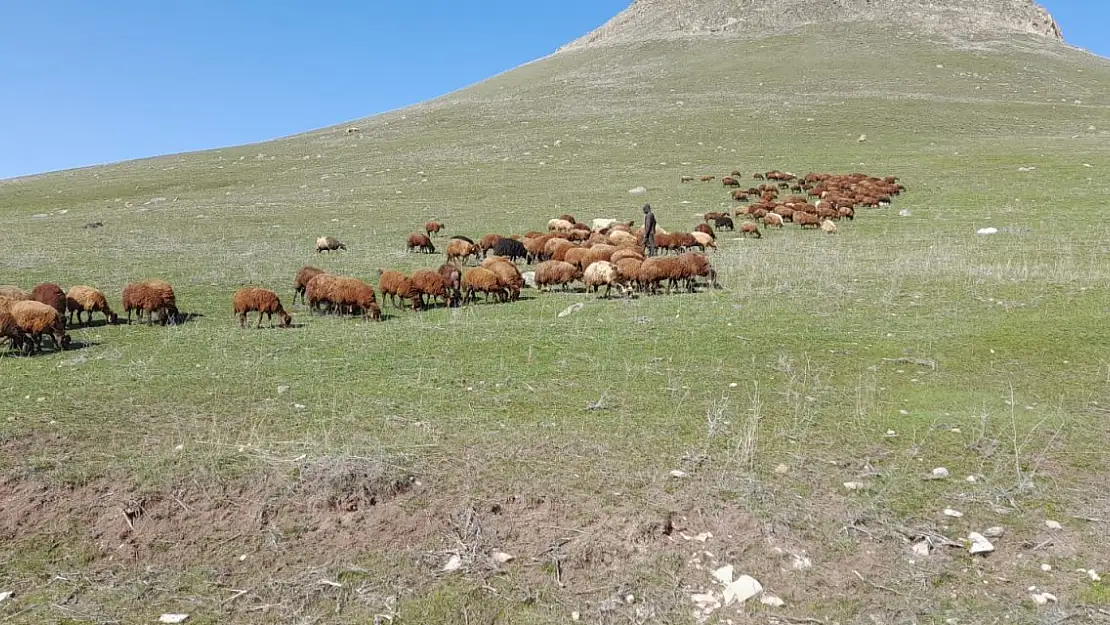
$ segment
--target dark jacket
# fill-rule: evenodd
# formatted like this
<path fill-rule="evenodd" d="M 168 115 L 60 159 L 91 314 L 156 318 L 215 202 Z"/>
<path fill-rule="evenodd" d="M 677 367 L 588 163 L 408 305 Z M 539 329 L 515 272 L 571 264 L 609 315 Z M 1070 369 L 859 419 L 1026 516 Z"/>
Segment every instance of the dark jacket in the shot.
<path fill-rule="evenodd" d="M 649 236 L 654 238 L 654 236 L 656 225 L 656 218 L 653 212 L 649 212 L 645 214 L 644 220 L 645 238 Z"/>

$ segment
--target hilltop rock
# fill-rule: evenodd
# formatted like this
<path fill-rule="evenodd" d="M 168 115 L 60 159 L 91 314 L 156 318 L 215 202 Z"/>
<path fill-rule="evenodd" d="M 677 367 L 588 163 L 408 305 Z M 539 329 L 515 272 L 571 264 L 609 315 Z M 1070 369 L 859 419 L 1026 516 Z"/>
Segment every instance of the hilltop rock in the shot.
<path fill-rule="evenodd" d="M 768 34 L 814 23 L 828 24 L 863 22 L 882 22 L 923 32 L 939 32 L 954 36 L 982 33 L 1014 32 L 1032 34 L 1058 40 L 1063 39 L 1059 26 L 1048 11 L 1031 0 L 904 0 L 635 0 L 630 6 L 598 29 L 560 49 L 564 50 L 597 45 L 682 36 L 720 34 Z"/>

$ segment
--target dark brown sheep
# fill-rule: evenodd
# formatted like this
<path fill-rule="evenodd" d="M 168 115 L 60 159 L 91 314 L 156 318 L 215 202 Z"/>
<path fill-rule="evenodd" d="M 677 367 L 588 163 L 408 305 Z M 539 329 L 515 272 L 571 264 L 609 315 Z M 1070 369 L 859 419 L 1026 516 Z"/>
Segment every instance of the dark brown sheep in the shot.
<path fill-rule="evenodd" d="M 439 267 L 437 271 L 443 278 L 448 289 L 452 294 L 452 301 L 457 302 L 461 300 L 461 272 L 458 267 L 449 263 L 445 263 Z"/>
<path fill-rule="evenodd" d="M 411 278 L 413 286 L 421 300 L 421 309 L 430 302 L 434 303 L 436 299 L 442 300 L 445 306 L 450 307 L 454 301 L 454 289 L 449 288 L 448 284 L 442 275 L 435 271 L 429 270 L 419 270 L 414 272 Z M 457 268 L 451 267 L 457 273 Z M 425 296 L 428 300 L 424 301 Z"/>
<path fill-rule="evenodd" d="M 284 309 L 277 294 L 269 289 L 250 287 L 244 287 L 235 292 L 233 296 L 233 313 L 239 316 L 241 328 L 246 328 L 248 312 L 258 312 L 258 319 L 256 328 L 261 328 L 263 315 L 267 316 L 271 327 L 273 327 L 273 316 L 275 312 L 279 317 L 281 327 L 289 327 L 292 322 L 292 318 Z"/>
<path fill-rule="evenodd" d="M 746 237 L 750 235 L 756 238 L 761 238 L 761 233 L 755 223 L 751 222 L 745 222 L 741 224 L 740 233 L 741 231 L 742 236 Z"/>
<path fill-rule="evenodd" d="M 498 234 L 487 234 L 480 239 L 477 244 L 483 258 L 493 249 L 502 238 L 502 236 Z"/>
<path fill-rule="evenodd" d="M 820 224 L 820 221 L 816 215 L 802 211 L 795 211 L 793 214 L 793 222 L 797 224 L 802 228 L 810 227 L 814 228 L 818 228 Z"/>
<path fill-rule="evenodd" d="M 428 235 L 433 235 L 442 232 L 440 231 L 446 229 L 444 225 L 436 221 L 432 220 L 425 223 L 425 230 Z"/>
<path fill-rule="evenodd" d="M 155 312 L 159 313 L 159 324 L 176 323 L 178 314 L 175 294 L 171 285 L 163 280 L 151 279 L 141 282 L 128 284 L 124 289 L 122 294 L 123 308 L 128 315 L 128 323 L 130 323 L 132 312 L 137 312 L 140 322 L 144 313 L 147 315 L 147 324 L 151 325 L 153 321 L 153 316 Z"/>
<path fill-rule="evenodd" d="M 413 233 L 408 236 L 406 244 L 408 251 L 418 250 L 424 253 L 435 253 L 435 248 L 428 235 L 421 233 Z"/>
<path fill-rule="evenodd" d="M 318 268 L 310 266 L 303 266 L 296 274 L 294 282 L 294 296 L 293 303 L 296 304 L 297 296 L 300 295 L 302 303 L 305 303 L 305 290 L 309 280 L 316 276 L 325 272 Z"/>
<path fill-rule="evenodd" d="M 400 308 L 406 299 L 410 299 L 414 311 L 420 309 L 421 301 L 420 293 L 415 287 L 411 279 L 400 272 L 391 270 L 385 271 L 378 269 L 378 287 L 385 299 L 386 295 L 394 306 Z"/>
<path fill-rule="evenodd" d="M 485 293 L 487 303 L 490 295 L 494 295 L 497 300 L 504 301 L 508 298 L 509 292 L 495 272 L 483 267 L 475 267 L 467 270 L 463 275 L 461 284 L 464 305 L 476 299 L 476 293 L 481 292 Z"/>
<path fill-rule="evenodd" d="M 497 275 L 503 286 L 507 289 L 509 301 L 515 301 L 519 300 L 520 292 L 524 285 L 524 281 L 521 273 L 517 267 L 507 259 L 495 256 L 487 259 L 482 262 L 482 266 L 488 269 Z"/>
<path fill-rule="evenodd" d="M 36 285 L 31 292 L 31 300 L 40 302 L 48 305 L 52 307 L 64 317 L 67 311 L 67 304 L 65 292 L 58 285 L 51 283 L 41 283 Z"/>
<path fill-rule="evenodd" d="M 580 269 L 569 263 L 561 261 L 545 261 L 536 266 L 535 273 L 535 281 L 537 288 L 541 289 L 555 285 L 562 285 L 565 290 L 569 290 L 569 284 L 574 281 L 580 279 L 582 273 Z"/>

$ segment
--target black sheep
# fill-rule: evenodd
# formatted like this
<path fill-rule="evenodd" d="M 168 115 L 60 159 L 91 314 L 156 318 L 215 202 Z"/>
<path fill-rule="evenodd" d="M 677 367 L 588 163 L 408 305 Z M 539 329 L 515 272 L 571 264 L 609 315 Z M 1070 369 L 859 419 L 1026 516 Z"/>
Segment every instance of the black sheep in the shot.
<path fill-rule="evenodd" d="M 734 224 L 732 218 L 728 216 L 723 216 L 715 219 L 715 227 L 718 229 L 726 229 L 730 231 L 734 229 Z"/>
<path fill-rule="evenodd" d="M 492 247 L 494 255 L 505 257 L 514 262 L 519 259 L 525 259 L 527 256 L 527 251 L 522 242 L 507 237 L 503 237 Z"/>

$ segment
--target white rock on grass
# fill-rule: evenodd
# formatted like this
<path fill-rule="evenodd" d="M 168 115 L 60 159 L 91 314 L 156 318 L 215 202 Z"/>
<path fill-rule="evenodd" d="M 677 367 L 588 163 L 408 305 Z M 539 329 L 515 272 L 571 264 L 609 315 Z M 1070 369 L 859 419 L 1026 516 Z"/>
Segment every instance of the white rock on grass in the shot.
<path fill-rule="evenodd" d="M 931 475 L 932 479 L 946 479 L 950 477 L 950 473 L 948 469 L 944 467 L 937 467 L 932 470 Z"/>
<path fill-rule="evenodd" d="M 990 538 L 999 538 L 1003 536 L 1005 532 L 1004 528 L 1000 526 L 992 526 L 983 531 L 982 533 L 985 537 Z"/>
<path fill-rule="evenodd" d="M 792 568 L 796 570 L 804 570 L 808 569 L 812 567 L 812 561 L 808 557 L 801 555 L 794 554 L 793 557 Z"/>
<path fill-rule="evenodd" d="M 981 534 L 976 532 L 969 533 L 968 539 L 971 543 L 969 547 L 969 553 L 973 555 L 992 552 L 996 549 L 986 537 Z"/>
<path fill-rule="evenodd" d="M 731 605 L 736 602 L 743 603 L 761 593 L 763 589 L 762 585 L 755 579 L 747 575 L 742 575 L 738 579 L 727 586 L 723 595 L 724 601 L 726 606 Z"/>
<path fill-rule="evenodd" d="M 456 554 L 453 554 L 444 566 L 442 571 L 448 572 L 452 572 L 457 570 L 461 568 L 462 564 L 462 560 L 460 556 Z"/>
<path fill-rule="evenodd" d="M 14 592 L 10 591 L 0 592 L 0 604 L 7 600 L 14 596 Z"/>
<path fill-rule="evenodd" d="M 927 541 L 921 541 L 912 545 L 912 550 L 915 556 L 923 557 L 927 557 L 930 553 L 930 547 Z"/>
<path fill-rule="evenodd" d="M 188 614 L 167 613 L 161 615 L 159 618 L 159 623 L 172 624 L 183 623 L 189 618 Z"/>
<path fill-rule="evenodd" d="M 634 195 L 642 195 L 646 193 L 647 189 L 642 186 L 638 186 L 628 190 L 629 194 Z"/>
<path fill-rule="evenodd" d="M 977 234 L 982 235 L 992 235 L 997 233 L 999 230 L 995 227 L 985 227 L 977 230 Z"/>
<path fill-rule="evenodd" d="M 513 560 L 514 556 L 505 552 L 497 551 L 492 554 L 492 559 L 499 564 L 504 564 Z"/>
<path fill-rule="evenodd" d="M 949 517 L 958 518 L 963 517 L 963 513 L 959 511 L 949 508 L 948 508 L 943 511 L 944 515 Z"/>
<path fill-rule="evenodd" d="M 772 607 L 782 607 L 785 605 L 785 601 L 780 598 L 776 596 L 770 595 L 766 595 L 760 598 L 760 602 L 764 605 Z"/>
<path fill-rule="evenodd" d="M 1102 580 L 1100 576 L 1095 569 L 1091 569 L 1086 572 L 1088 576 L 1091 581 L 1098 582 Z"/>
<path fill-rule="evenodd" d="M 849 482 L 844 482 L 843 485 L 845 489 L 852 491 L 858 491 L 863 490 L 867 487 L 864 483 L 860 482 L 851 481 Z"/>
<path fill-rule="evenodd" d="M 713 577 L 723 584 L 727 585 L 733 583 L 734 567 L 730 564 L 713 571 Z"/>
<path fill-rule="evenodd" d="M 670 476 L 676 478 L 685 478 L 690 475 L 684 471 L 677 469 L 670 471 Z"/>
<path fill-rule="evenodd" d="M 1050 593 L 1046 593 L 1032 594 L 1032 600 L 1038 605 L 1045 605 L 1050 602 L 1057 602 L 1058 600 L 1056 596 Z"/>
<path fill-rule="evenodd" d="M 1046 520 L 1045 523 L 1046 527 L 1053 530 L 1062 530 L 1062 525 L 1058 522 L 1054 520 Z"/>

